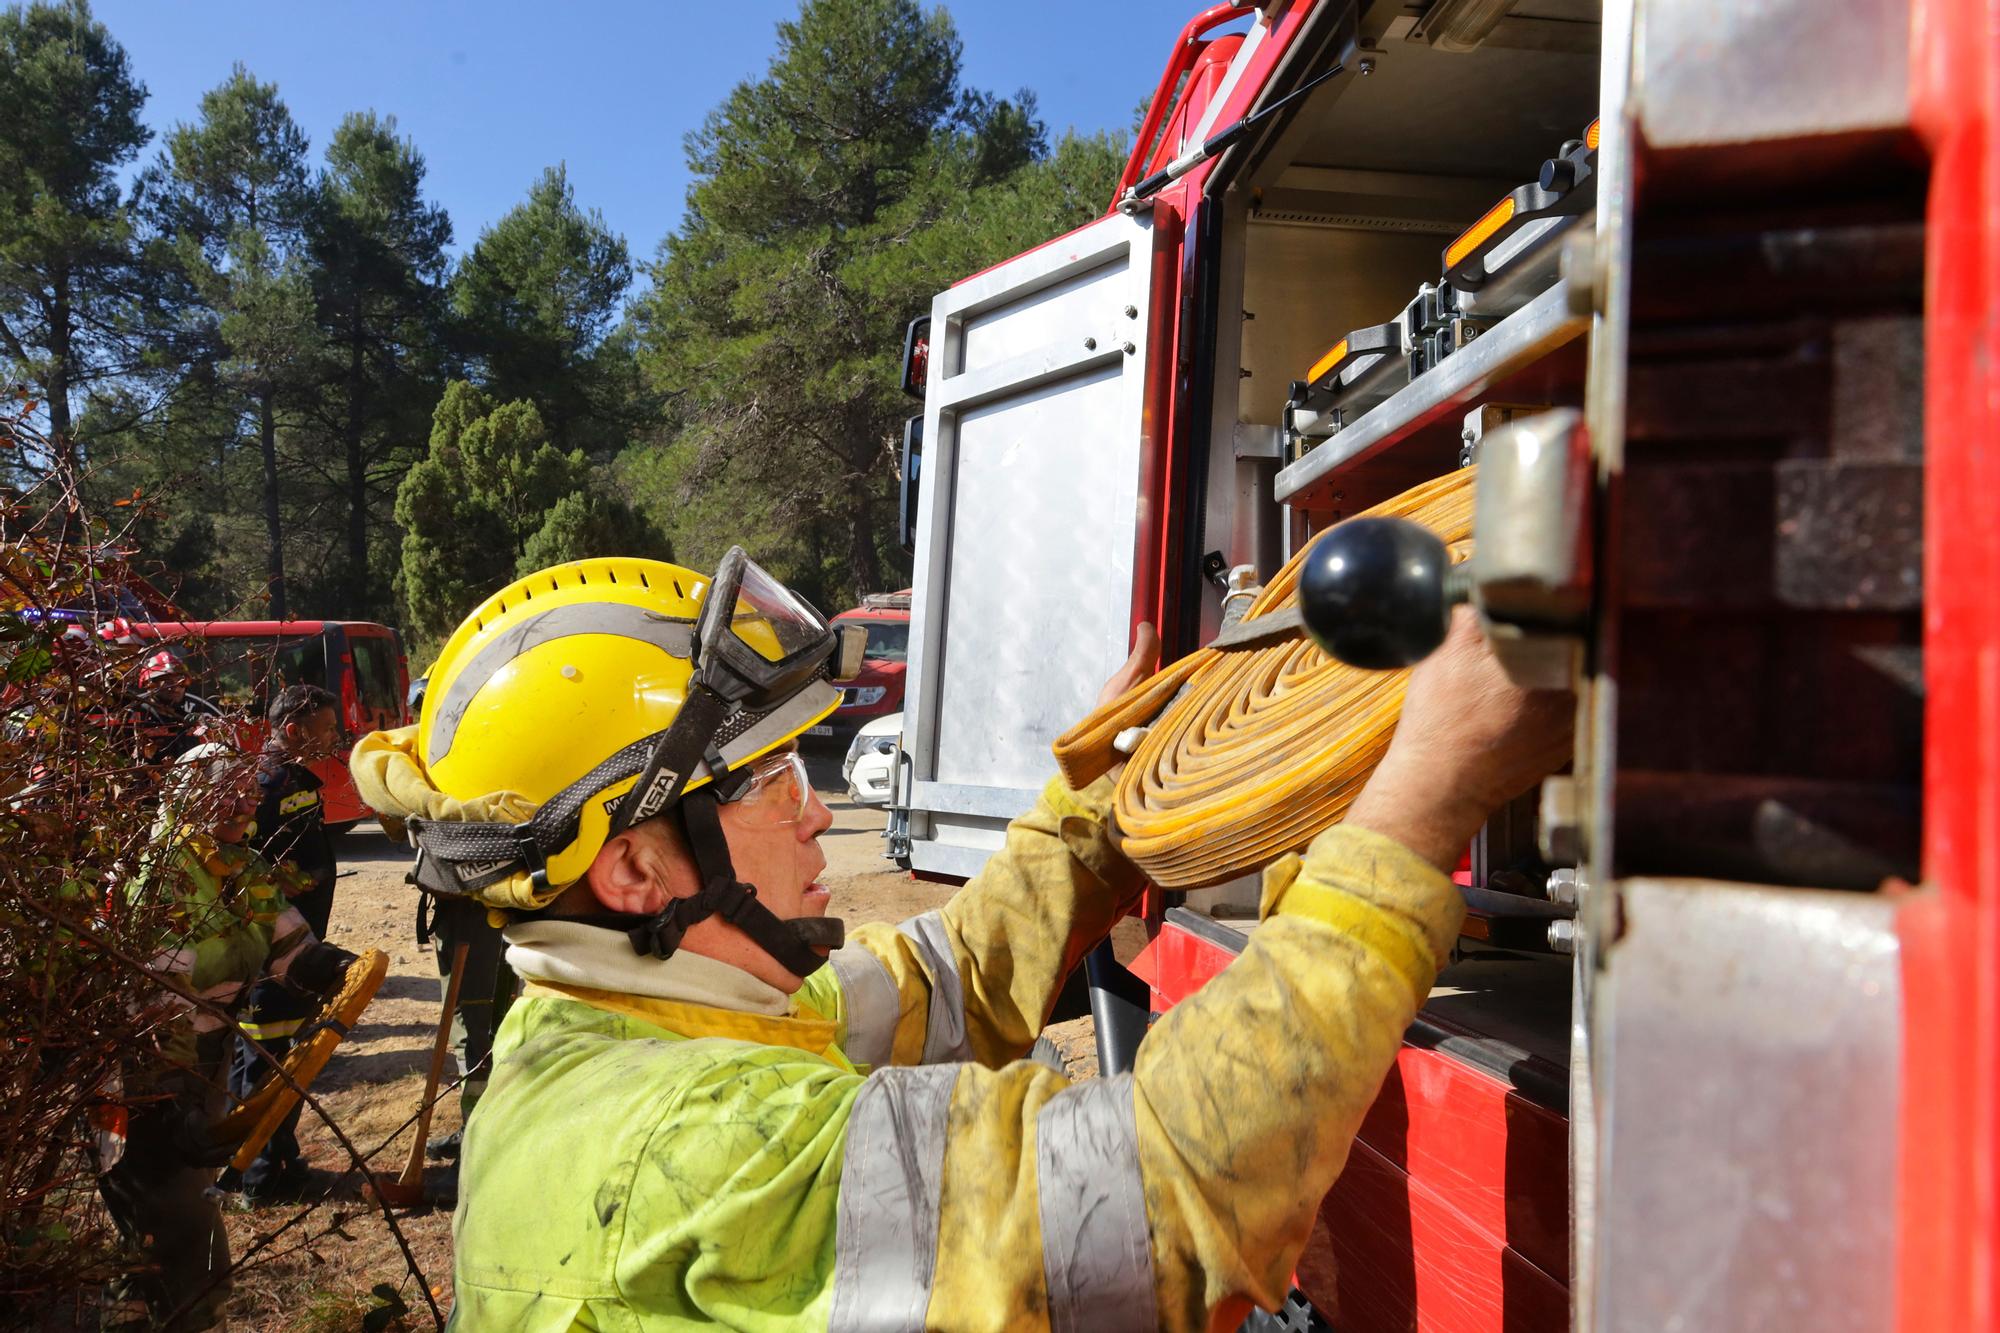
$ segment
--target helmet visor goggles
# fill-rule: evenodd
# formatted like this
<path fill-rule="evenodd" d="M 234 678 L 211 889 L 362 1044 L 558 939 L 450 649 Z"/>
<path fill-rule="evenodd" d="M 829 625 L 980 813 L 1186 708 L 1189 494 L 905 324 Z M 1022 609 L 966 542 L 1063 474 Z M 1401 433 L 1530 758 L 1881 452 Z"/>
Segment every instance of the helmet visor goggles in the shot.
<path fill-rule="evenodd" d="M 722 698 L 755 710 L 768 707 L 793 695 L 827 665 L 831 679 L 849 679 L 858 669 L 865 636 L 834 631 L 814 608 L 757 565 L 739 546 L 729 549 L 703 599 L 695 630 L 697 674 L 705 685 Z"/>

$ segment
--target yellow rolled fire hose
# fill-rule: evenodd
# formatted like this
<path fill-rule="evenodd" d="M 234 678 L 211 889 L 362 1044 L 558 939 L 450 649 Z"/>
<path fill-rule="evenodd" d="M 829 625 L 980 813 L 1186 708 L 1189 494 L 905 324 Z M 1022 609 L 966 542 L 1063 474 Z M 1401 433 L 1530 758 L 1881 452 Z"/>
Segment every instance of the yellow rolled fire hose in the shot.
<path fill-rule="evenodd" d="M 1348 666 L 1325 655 L 1303 634 L 1290 634 L 1255 647 L 1198 649 L 1094 712 L 1055 740 L 1054 753 L 1067 783 L 1080 788 L 1110 770 L 1121 757 L 1113 742 L 1130 728 L 1149 727 L 1117 783 L 1114 811 L 1125 854 L 1161 888 L 1190 889 L 1216 885 L 1257 870 L 1287 852 L 1301 849 L 1343 815 L 1386 750 L 1400 714 L 1409 671 L 1372 671 Z M 1365 516 L 1409 518 L 1434 532 L 1460 561 L 1470 552 L 1474 468 L 1464 468 L 1405 492 L 1367 511 Z M 1241 629 L 1253 629 L 1255 619 L 1293 608 L 1307 543 L 1255 598 Z"/>

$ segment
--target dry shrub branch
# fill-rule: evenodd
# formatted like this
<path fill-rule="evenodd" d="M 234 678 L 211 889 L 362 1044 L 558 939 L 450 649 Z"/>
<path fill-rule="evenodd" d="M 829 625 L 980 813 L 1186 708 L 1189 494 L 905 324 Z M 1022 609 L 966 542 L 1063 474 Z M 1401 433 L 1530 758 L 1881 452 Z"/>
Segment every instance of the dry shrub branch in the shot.
<path fill-rule="evenodd" d="M 0 399 L 0 471 L 15 483 L 0 499 L 0 1310 L 34 1328 L 80 1324 L 91 1318 L 100 1290 L 143 1262 L 118 1236 L 97 1196 L 98 1173 L 119 1153 L 124 1129 L 158 1080 L 147 1076 L 172 1059 L 174 1025 L 198 1010 L 225 1017 L 157 964 L 202 931 L 161 872 L 165 839 L 173 826 L 200 827 L 217 801 L 217 765 L 170 766 L 173 719 L 150 707 L 141 673 L 160 644 L 100 630 L 124 617 L 144 617 L 158 609 L 159 595 L 131 573 L 130 524 L 146 505 L 142 496 L 117 503 L 110 523 L 89 513 L 69 454 L 58 456 L 32 427 L 35 405 L 17 390 Z M 382 1210 L 407 1265 L 396 1286 L 414 1285 L 442 1326 L 429 1286 L 392 1216 Z M 247 719 L 221 712 L 199 723 L 205 739 L 239 744 L 248 736 Z M 309 1110 L 328 1124 L 357 1172 L 367 1160 L 309 1093 Z M 341 1234 L 339 1213 L 320 1234 Z M 257 1261 L 260 1245 L 236 1264 Z"/>

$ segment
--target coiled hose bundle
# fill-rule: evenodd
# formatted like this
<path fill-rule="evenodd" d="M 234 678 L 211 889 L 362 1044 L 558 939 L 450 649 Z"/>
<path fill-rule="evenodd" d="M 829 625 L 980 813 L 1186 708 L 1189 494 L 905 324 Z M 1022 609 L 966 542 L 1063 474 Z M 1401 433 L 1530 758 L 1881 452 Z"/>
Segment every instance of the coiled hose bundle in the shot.
<path fill-rule="evenodd" d="M 1258 869 L 1289 851 L 1301 850 L 1320 832 L 1340 819 L 1388 747 L 1401 707 L 1409 672 L 1360 670 L 1330 658 L 1301 633 L 1291 632 L 1249 647 L 1203 647 L 1098 709 L 1057 739 L 1053 750 L 1066 781 L 1079 788 L 1107 772 L 1121 758 L 1113 743 L 1129 728 L 1149 727 L 1118 782 L 1114 809 L 1125 854 L 1162 888 L 1191 889 L 1218 884 Z M 1405 492 L 1365 512 L 1367 516 L 1402 517 L 1431 529 L 1460 560 L 1470 551 L 1474 468 L 1464 468 Z M 1291 559 L 1253 603 L 1240 629 L 1255 638 L 1255 620 L 1296 607 L 1298 576 L 1311 542 Z"/>

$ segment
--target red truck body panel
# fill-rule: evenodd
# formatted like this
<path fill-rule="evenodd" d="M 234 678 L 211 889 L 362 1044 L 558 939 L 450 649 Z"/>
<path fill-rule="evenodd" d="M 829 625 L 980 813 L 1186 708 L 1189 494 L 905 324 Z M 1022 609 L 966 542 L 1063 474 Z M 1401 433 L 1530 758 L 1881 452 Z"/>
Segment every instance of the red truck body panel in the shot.
<path fill-rule="evenodd" d="M 1993 0 L 1922 0 L 1912 7 L 1911 92 L 1915 123 L 1933 156 L 1927 223 L 1925 431 L 1926 708 L 1923 871 L 1926 888 L 1902 912 L 1905 1026 L 1898 1316 L 1903 1332 L 2000 1327 L 2000 526 L 1994 522 L 1994 497 L 2000 494 L 2000 47 L 2000 4 Z"/>

